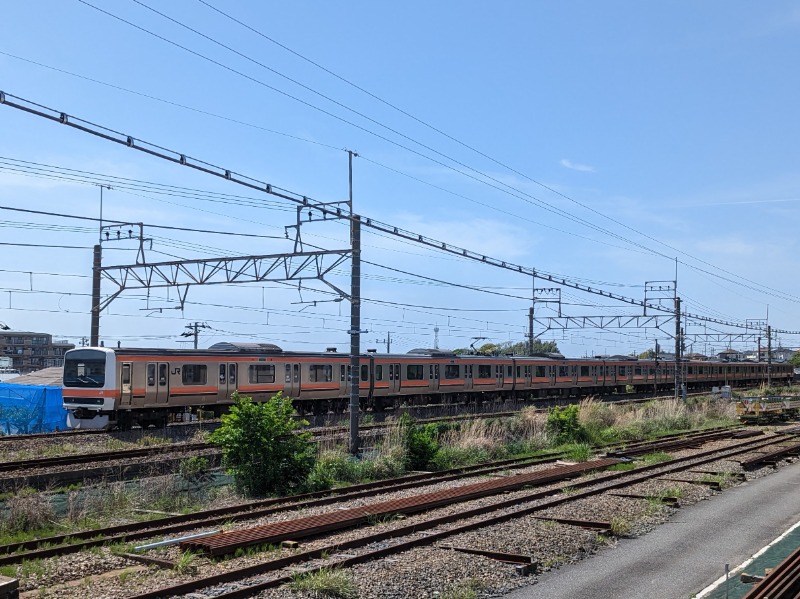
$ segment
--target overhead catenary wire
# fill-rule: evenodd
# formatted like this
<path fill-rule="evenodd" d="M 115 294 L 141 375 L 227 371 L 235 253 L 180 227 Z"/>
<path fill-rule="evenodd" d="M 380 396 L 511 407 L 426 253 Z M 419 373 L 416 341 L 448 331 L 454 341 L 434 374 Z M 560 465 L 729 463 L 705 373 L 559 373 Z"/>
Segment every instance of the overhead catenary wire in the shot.
<path fill-rule="evenodd" d="M 553 206 L 498 179 L 471 167 L 360 112 L 355 110 L 304 84 L 203 33 L 168 15 L 151 7 L 140 0 L 132 0 L 137 4 L 229 51 L 313 93 L 390 131 L 395 134 L 424 148 L 514 192 L 514 196 L 554 212 L 603 233 L 672 261 L 673 256 L 669 256 L 644 245 L 597 226 L 593 223 Z M 240 72 L 219 62 L 113 14 L 98 8 L 85 0 L 79 1 L 131 26 L 215 64 L 267 87 L 322 112 L 396 145 L 422 156 L 452 170 L 486 184 L 487 180 L 482 180 L 405 146 L 308 103 Z M 578 205 L 605 219 L 623 227 L 663 246 L 681 255 L 687 256 L 709 266 L 714 266 L 681 250 L 633 228 L 562 193 L 499 161 L 469 145 L 429 125 L 401 110 L 405 114 L 497 164 L 561 197 Z M 719 276 L 714 273 L 693 266 L 686 265 L 712 276 Z M 244 24 L 224 13 L 220 13 L 242 25 Z M 736 275 L 720 268 L 732 277 Z M 507 193 L 507 190 L 490 185 Z M 782 293 L 774 289 L 772 293 Z M 205 2 L 206 6 L 213 7 Z"/>
<path fill-rule="evenodd" d="M 272 194 L 305 206 L 309 202 L 308 198 L 287 190 L 280 189 L 248 177 L 242 178 L 231 171 L 197 160 L 190 161 L 187 156 L 148 142 L 136 141 L 131 137 L 79 118 L 72 117 L 44 106 L 4 92 L 0 92 L 0 104 L 10 106 L 76 128 L 85 132 L 185 166 L 232 181 L 238 184 Z M 535 269 L 492 258 L 460 247 L 451 245 L 389 225 L 368 217 L 362 217 L 362 224 L 413 241 L 493 266 L 522 274 L 537 276 L 553 283 L 635 305 L 646 306 L 659 311 L 670 311 L 663 307 L 609 292 L 580 285 L 567 279 L 557 279 L 536 273 Z M 690 315 L 698 319 L 718 322 L 733 327 L 743 327 L 741 323 L 727 322 L 701 315 Z M 336 216 L 335 211 L 315 205 L 315 209 L 324 213 L 329 212 Z M 10 101 L 9 98 L 25 102 L 28 106 Z M 49 111 L 52 115 L 38 109 Z"/>
<path fill-rule="evenodd" d="M 318 145 L 322 145 L 332 149 L 339 149 L 332 145 L 324 144 L 308 139 L 265 128 L 260 126 L 195 108 L 166 100 L 151 95 L 145 94 L 132 90 L 87 77 L 68 71 L 47 65 L 4 52 L 0 51 L 1 54 L 49 69 L 60 72 L 96 83 L 151 99 L 173 105 L 200 113 L 260 129 L 283 136 Z M 396 170 L 371 160 L 369 161 L 394 171 L 426 184 L 431 185 L 419 179 Z M 719 276 L 715 272 L 701 271 L 713 277 Z M 694 266 L 681 260 L 680 263 L 690 268 L 695 268 Z M 611 283 L 594 283 L 610 287 Z M 738 283 L 738 281 L 728 280 L 728 282 L 734 283 Z M 564 231 L 567 234 L 576 235 L 568 231 Z M 477 201 L 467 197 L 471 201 Z M 488 207 L 495 209 L 492 205 Z M 601 243 L 605 242 L 594 240 Z M 555 275 L 557 278 L 561 275 Z M 434 185 L 435 188 L 440 188 Z M 754 285 L 759 285 L 755 282 Z M 575 280 L 581 280 L 573 278 Z"/>

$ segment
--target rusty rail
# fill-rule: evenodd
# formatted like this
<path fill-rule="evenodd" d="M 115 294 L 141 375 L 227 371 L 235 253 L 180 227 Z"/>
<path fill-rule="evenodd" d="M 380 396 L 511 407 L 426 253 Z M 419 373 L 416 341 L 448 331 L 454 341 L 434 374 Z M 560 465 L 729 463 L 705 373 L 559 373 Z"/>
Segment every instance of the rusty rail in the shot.
<path fill-rule="evenodd" d="M 800 454 L 800 442 L 792 445 L 746 460 L 740 462 L 741 466 L 746 469 L 755 467 L 767 463 L 774 463 L 790 455 L 796 455 Z"/>
<path fill-rule="evenodd" d="M 796 599 L 800 594 L 800 547 L 782 562 L 760 582 L 755 585 L 742 599 Z"/>
<path fill-rule="evenodd" d="M 343 542 L 211 576 L 140 594 L 128 599 L 155 599 L 180 595 L 234 581 L 244 585 L 243 579 L 258 576 L 346 550 L 364 547 L 371 544 L 412 535 L 417 536 L 379 549 L 338 560 L 326 560 L 325 565 L 307 569 L 311 572 L 327 567 L 347 567 L 433 543 L 440 539 L 497 524 L 580 499 L 632 485 L 663 475 L 662 469 L 672 472 L 728 458 L 764 445 L 771 441 L 761 440 L 756 442 L 748 441 L 732 448 L 705 451 L 698 455 L 678 459 L 670 466 L 664 463 L 647 466 L 635 471 L 618 472 L 599 479 L 570 483 L 572 490 L 583 488 L 588 490 L 564 494 L 554 490 L 535 491 L 527 495 L 472 509 L 415 523 L 391 530 Z M 240 599 L 251 597 L 264 590 L 276 587 L 291 581 L 292 575 L 287 575 L 265 580 L 261 578 L 253 583 L 228 592 L 214 594 L 215 599 Z M 478 520 L 445 530 L 420 533 L 451 523 L 473 518 Z M 519 506 L 539 499 L 547 499 L 535 505 Z M 514 510 L 490 516 L 488 514 L 510 508 Z"/>
<path fill-rule="evenodd" d="M 180 544 L 182 549 L 198 550 L 213 556 L 225 555 L 246 546 L 271 544 L 286 540 L 295 540 L 327 532 L 351 527 L 368 522 L 369 520 L 397 514 L 409 514 L 518 489 L 530 485 L 542 485 L 570 478 L 619 463 L 618 459 L 603 459 L 555 468 L 521 475 L 505 477 L 455 488 L 394 500 L 287 521 L 278 522 L 248 529 L 237 530 L 185 541 Z"/>

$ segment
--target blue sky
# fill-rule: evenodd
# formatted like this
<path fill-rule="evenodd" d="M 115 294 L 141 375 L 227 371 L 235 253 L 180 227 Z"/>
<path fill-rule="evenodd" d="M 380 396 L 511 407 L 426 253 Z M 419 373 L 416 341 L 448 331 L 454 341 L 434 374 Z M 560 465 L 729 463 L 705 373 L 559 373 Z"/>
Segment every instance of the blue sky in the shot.
<path fill-rule="evenodd" d="M 641 300 L 644 281 L 673 280 L 678 257 L 678 290 L 689 312 L 737 322 L 767 317 L 778 330 L 799 331 L 796 230 L 800 181 L 800 89 L 795 61 L 800 52 L 800 9 L 794 2 L 474 2 L 338 3 L 306 2 L 95 0 L 89 2 L 130 25 L 77 0 L 12 2 L 0 23 L 0 90 L 321 201 L 343 200 L 347 194 L 347 147 L 360 153 L 354 164 L 355 211 L 436 239 Z M 62 168 L 96 173 L 113 187 L 104 192 L 104 216 L 110 219 L 281 237 L 295 210 L 268 197 L 0 105 L 0 206 L 98 217 L 99 187 L 64 179 Z M 391 331 L 394 351 L 432 346 L 437 325 L 440 347 L 465 347 L 478 336 L 494 342 L 524 339 L 531 279 L 365 231 L 364 308 L 364 350 Z M 184 311 L 175 310 L 175 290 L 127 291 L 102 314 L 101 335 L 108 345 L 178 346 L 187 322 L 207 322 L 201 346 L 221 340 L 264 340 L 297 350 L 347 349 L 348 304 L 331 302 L 325 287 L 309 282 L 302 290 L 281 284 L 192 287 Z M 19 330 L 43 330 L 74 341 L 88 335 L 91 250 L 0 245 L 0 320 Z M 153 230 L 152 261 L 290 251 L 281 240 Z M 5 243 L 91 247 L 98 223 L 0 210 L 0 236 Z M 665 331 L 536 331 L 572 356 L 638 351 L 671 343 Z M 637 308 L 564 288 L 562 313 L 577 316 L 638 314 Z M 201 200 L 195 194 L 134 191 L 107 178 L 111 176 L 256 199 L 258 208 Z M 347 229 L 339 223 L 305 226 L 306 242 L 330 249 L 347 245 Z M 131 245 L 106 244 L 103 264 L 128 264 L 135 256 Z M 203 37 L 145 8 L 145 4 L 208 37 Z M 346 264 L 331 280 L 346 287 Z M 485 288 L 486 294 L 430 281 Z M 541 304 L 537 314 L 555 315 L 553 304 Z M 249 30 L 213 10 L 212 6 L 249 25 Z M 700 343 L 693 350 L 722 349 L 722 344 Z M 798 337 L 783 334 L 780 342 L 798 346 Z"/>

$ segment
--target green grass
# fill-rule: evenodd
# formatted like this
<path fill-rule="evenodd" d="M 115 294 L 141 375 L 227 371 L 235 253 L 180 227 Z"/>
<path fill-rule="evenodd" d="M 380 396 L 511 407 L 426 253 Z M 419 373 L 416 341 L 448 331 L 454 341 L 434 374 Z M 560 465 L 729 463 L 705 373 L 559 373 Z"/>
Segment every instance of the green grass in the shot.
<path fill-rule="evenodd" d="M 650 465 L 669 461 L 673 459 L 671 455 L 667 453 L 663 452 L 655 452 L 648 454 L 642 455 L 640 458 L 642 462 L 646 465 Z"/>
<path fill-rule="evenodd" d="M 289 588 L 295 591 L 307 591 L 319 596 L 346 599 L 352 599 L 356 597 L 356 587 L 349 572 L 339 569 L 323 569 L 313 572 L 295 574 L 289 584 Z"/>
<path fill-rule="evenodd" d="M 184 551 L 175 563 L 174 571 L 179 574 L 184 574 L 193 573 L 196 569 L 195 562 L 197 558 L 197 554 L 191 551 Z"/>
<path fill-rule="evenodd" d="M 486 587 L 479 579 L 468 579 L 459 583 L 442 594 L 440 599 L 477 599 L 478 593 Z"/>
<path fill-rule="evenodd" d="M 607 468 L 608 471 L 629 471 L 635 469 L 635 465 L 631 462 L 620 462 L 622 463 L 615 464 Z"/>

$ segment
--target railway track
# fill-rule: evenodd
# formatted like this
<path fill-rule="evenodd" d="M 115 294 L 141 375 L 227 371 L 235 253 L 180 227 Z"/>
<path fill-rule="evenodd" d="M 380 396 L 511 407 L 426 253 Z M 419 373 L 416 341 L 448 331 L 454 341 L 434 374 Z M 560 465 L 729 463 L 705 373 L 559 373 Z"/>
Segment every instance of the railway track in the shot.
<path fill-rule="evenodd" d="M 549 455 L 530 458 L 515 458 L 439 472 L 413 474 L 398 478 L 283 498 L 267 499 L 236 506 L 143 522 L 77 532 L 30 541 L 0 546 L 0 566 L 30 560 L 66 554 L 97 546 L 145 539 L 157 535 L 174 534 L 182 531 L 267 516 L 283 511 L 322 506 L 350 500 L 366 498 L 385 493 L 420 487 L 472 477 L 495 475 L 499 472 L 549 464 L 558 460 L 563 454 L 553 452 Z M 712 441 L 739 434 L 744 431 L 726 429 L 713 430 L 665 437 L 660 444 L 651 442 L 631 443 L 626 445 L 628 452 L 636 452 L 645 447 L 649 453 L 654 447 L 665 451 L 698 444 L 701 440 Z"/>
<path fill-rule="evenodd" d="M 306 573 L 327 569 L 348 567 L 432 544 L 447 538 L 539 513 L 602 494 L 625 489 L 643 482 L 693 470 L 701 466 L 756 451 L 780 440 L 776 439 L 750 439 L 738 441 L 727 449 L 715 449 L 629 471 L 605 473 L 579 480 L 574 479 L 575 472 L 549 470 L 551 477 L 563 476 L 562 481 L 548 487 L 518 493 L 512 498 L 499 500 L 473 508 L 465 507 L 447 515 L 418 518 L 411 524 L 404 524 L 346 541 L 333 540 L 329 543 L 257 564 L 138 594 L 130 599 L 152 599 L 202 591 L 217 598 L 229 599 L 253 596 L 262 591 L 285 584 L 297 576 L 297 568 L 302 564 L 324 562 L 304 569 Z M 234 551 L 238 546 L 258 545 L 265 541 L 272 543 L 329 533 L 353 526 L 353 512 L 337 511 L 323 517 L 297 520 L 290 524 L 283 522 L 275 525 L 184 542 L 181 547 L 203 549 L 211 554 Z M 432 500 L 431 495 L 420 495 L 416 505 L 412 497 L 393 504 L 377 504 L 374 515 L 422 509 Z M 582 519 L 571 519 L 565 523 L 609 530 L 610 523 L 594 522 Z M 465 497 L 471 499 L 474 489 L 467 487 Z M 450 499 L 456 503 L 460 498 L 453 492 Z M 607 461 L 601 461 L 598 466 L 608 466 Z M 286 568 L 294 568 L 291 574 L 286 572 Z M 503 489 L 502 482 L 496 488 Z"/>
<path fill-rule="evenodd" d="M 509 489 L 498 489 L 500 495 L 491 494 L 486 498 L 493 503 L 476 508 L 458 508 L 455 514 L 430 518 L 420 515 L 412 516 L 415 520 L 414 524 L 382 533 L 384 541 L 378 541 L 381 535 L 371 535 L 344 542 L 334 539 L 330 545 L 319 545 L 326 540 L 321 539 L 308 545 L 316 548 L 290 552 L 303 557 L 299 561 L 273 560 L 251 567 L 256 569 L 238 568 L 233 571 L 232 578 L 190 583 L 195 588 L 207 588 L 209 584 L 225 584 L 229 590 L 232 581 L 244 576 L 257 575 L 263 584 L 265 576 L 269 576 L 271 581 L 267 587 L 282 583 L 274 581 L 281 579 L 276 570 L 279 566 L 296 568 L 306 559 L 315 559 L 328 554 L 333 555 L 334 559 L 326 559 L 323 564 L 344 566 L 381 557 L 379 552 L 367 551 L 368 544 L 380 542 L 388 545 L 386 555 L 412 547 L 425 545 L 468 530 L 477 530 L 482 527 L 507 520 L 509 510 L 523 515 L 527 513 L 533 514 L 536 510 L 528 512 L 520 511 L 526 502 L 537 501 L 540 509 L 559 505 L 557 499 L 578 498 L 584 496 L 575 494 L 585 485 L 579 481 L 570 480 L 564 483 L 552 483 L 547 490 L 517 490 L 513 498 L 504 499 L 502 493 Z M 459 477 L 498 476 L 506 471 L 528 467 L 535 462 L 531 460 L 506 460 L 500 463 L 473 467 L 457 473 L 416 474 L 397 481 L 361 485 L 351 489 L 334 491 L 337 497 L 326 497 L 265 500 L 254 504 L 216 511 L 217 525 L 221 522 L 231 523 L 240 520 L 250 520 L 283 511 L 322 506 L 370 496 L 379 493 L 386 493 L 403 488 L 411 489 L 423 485 L 435 484 L 449 478 L 456 481 Z M 210 514 L 198 514 L 193 516 L 184 516 L 131 525 L 139 531 L 128 530 L 114 534 L 104 534 L 104 530 L 96 530 L 39 540 L 25 544 L 10 545 L 0 548 L 3 555 L 0 564 L 11 564 L 71 553 L 105 544 L 127 542 L 148 538 L 169 536 L 182 531 L 203 529 L 210 525 L 212 521 L 196 518 Z M 773 439 L 736 440 L 738 452 L 747 452 L 766 444 L 778 442 L 778 436 Z M 155 593 L 145 593 L 140 597 L 155 597 L 192 592 L 182 588 L 162 589 Z M 554 455 L 546 460 L 539 460 L 538 467 L 553 470 Z M 251 596 L 261 587 L 243 587 L 242 594 L 229 596 Z M 139 560 L 169 566 L 169 561 L 139 556 Z M 676 446 L 679 439 L 665 439 L 662 449 Z M 640 444 L 631 444 L 630 451 L 635 452 L 638 446 L 650 450 L 652 443 Z M 706 436 L 709 441 L 720 440 L 719 431 L 714 431 Z M 714 450 L 713 461 L 729 454 Z M 337 549 L 341 558 L 341 551 L 346 551 L 354 556 L 337 559 Z M 685 468 L 697 467 L 700 462 L 696 459 Z M 696 434 L 689 440 L 696 444 L 701 435 Z M 614 480 L 629 473 L 616 473 L 611 476 Z M 628 484 L 635 484 L 634 480 L 620 482 L 621 488 Z M 634 473 L 644 474 L 648 468 L 639 468 Z M 414 538 L 408 539 L 403 536 L 403 530 Z M 438 527 L 446 525 L 447 529 L 440 532 Z M 658 464 L 652 467 L 664 469 L 664 465 Z M 567 494 L 560 490 L 569 488 L 571 493 Z M 341 514 L 344 510 L 336 509 L 334 513 Z M 412 503 L 411 512 L 418 511 Z M 241 512 L 237 516 L 234 512 L 235 508 Z M 430 540 L 419 539 L 419 534 Z M 227 590 L 220 596 L 228 597 Z M 588 525 L 584 519 L 581 525 Z M 619 456 L 611 461 L 619 461 Z M 469 520 L 465 523 L 461 522 L 465 518 Z"/>

